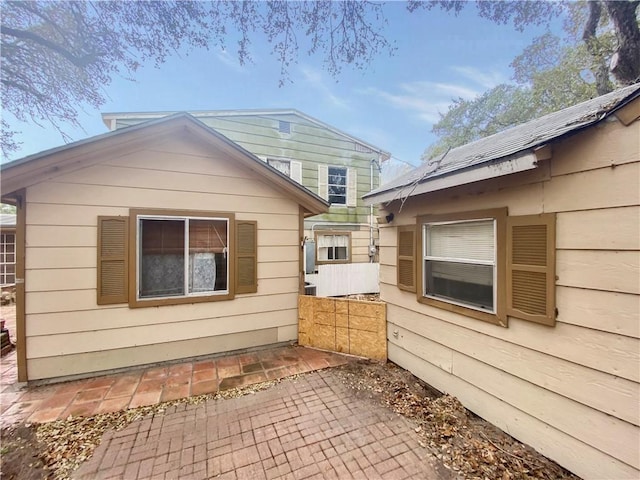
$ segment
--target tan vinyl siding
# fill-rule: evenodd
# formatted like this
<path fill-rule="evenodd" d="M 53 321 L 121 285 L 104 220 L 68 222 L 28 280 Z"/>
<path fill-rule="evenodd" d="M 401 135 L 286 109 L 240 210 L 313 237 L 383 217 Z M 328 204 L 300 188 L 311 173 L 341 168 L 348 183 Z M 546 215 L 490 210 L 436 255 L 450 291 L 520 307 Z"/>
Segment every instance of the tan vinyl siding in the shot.
<path fill-rule="evenodd" d="M 555 144 L 551 160 L 541 162 L 538 173 L 517 174 L 408 200 L 392 225 L 380 228 L 381 298 L 388 303 L 388 332 L 398 331 L 398 337 L 389 335 L 389 359 L 417 374 L 438 389 L 454 394 L 471 410 L 585 478 L 637 478 L 640 474 L 640 452 L 637 447 L 640 436 L 640 325 L 639 255 L 640 209 L 640 155 L 637 139 L 640 135 L 640 121 L 624 128 L 614 120 Z M 418 303 L 414 294 L 397 289 L 397 225 L 413 225 L 417 215 L 448 213 L 507 206 L 510 216 L 552 213 L 556 215 L 556 306 L 559 312 L 553 328 L 509 316 L 509 328 L 499 328 L 460 314 Z"/>
<path fill-rule="evenodd" d="M 58 176 L 28 189 L 33 198 L 27 218 L 26 292 L 28 367 L 30 381 L 54 376 L 83 374 L 144 363 L 208 354 L 284 341 L 293 341 L 297 337 L 298 247 L 299 206 L 248 169 L 242 168 L 189 141 L 172 139 L 151 148 L 115 158 L 108 158 L 91 166 Z M 98 216 L 127 216 L 130 208 L 212 211 L 233 213 L 237 222 L 257 221 L 257 291 L 236 296 L 233 300 L 150 308 L 131 309 L 125 304 L 97 306 L 96 297 Z"/>
<path fill-rule="evenodd" d="M 290 338 L 279 339 L 280 327 L 275 327 L 251 331 L 247 331 L 223 335 L 210 336 L 187 340 L 170 342 L 160 345 L 144 345 L 108 351 L 75 354 L 75 355 L 31 359 L 29 363 L 29 374 L 35 378 L 48 378 L 75 375 L 82 376 L 86 374 L 86 364 L 92 364 L 98 362 L 104 370 L 125 369 L 131 365 L 176 360 L 184 357 L 184 352 L 188 350 L 190 356 L 208 355 L 213 351 L 223 351 L 234 350 L 270 344 L 281 341 L 289 341 Z"/>

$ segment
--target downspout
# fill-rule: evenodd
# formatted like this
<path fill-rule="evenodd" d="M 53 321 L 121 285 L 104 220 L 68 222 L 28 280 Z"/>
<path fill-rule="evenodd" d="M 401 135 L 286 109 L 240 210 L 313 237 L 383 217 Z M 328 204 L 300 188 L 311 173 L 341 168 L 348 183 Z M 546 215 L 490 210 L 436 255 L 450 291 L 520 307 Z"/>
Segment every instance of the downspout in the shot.
<path fill-rule="evenodd" d="M 370 263 L 374 263 L 375 255 L 374 232 L 376 226 L 374 223 L 374 205 L 372 204 L 369 206 L 370 214 L 369 216 L 370 230 L 369 253 Z M 375 162 L 380 175 L 381 173 L 381 154 L 382 153 L 378 152 L 378 159 L 373 158 L 370 162 L 370 191 L 373 191 L 374 187 L 374 164 Z M 380 185 L 380 181 L 377 183 Z"/>
<path fill-rule="evenodd" d="M 373 213 L 374 209 L 373 208 L 373 204 L 371 204 L 369 210 L 370 210 L 369 215 L 370 230 L 369 251 L 369 255 L 370 263 L 373 263 L 374 257 L 373 253 L 374 243 L 374 232 Z M 374 170 L 373 169 L 374 159 L 371 159 L 370 164 L 370 191 L 373 191 L 374 187 L 373 174 Z"/>

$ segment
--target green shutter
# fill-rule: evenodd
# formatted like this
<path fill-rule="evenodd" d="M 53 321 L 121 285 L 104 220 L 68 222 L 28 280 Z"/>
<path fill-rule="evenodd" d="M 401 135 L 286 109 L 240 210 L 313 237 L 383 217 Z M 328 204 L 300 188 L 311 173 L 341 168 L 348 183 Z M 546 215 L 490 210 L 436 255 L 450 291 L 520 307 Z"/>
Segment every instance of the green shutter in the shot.
<path fill-rule="evenodd" d="M 555 214 L 542 214 L 525 216 L 507 217 L 507 314 L 514 317 L 550 326 L 555 325 Z"/>
<path fill-rule="evenodd" d="M 98 220 L 97 265 L 97 301 L 98 305 L 122 303 L 128 302 L 128 231 L 129 217 L 117 217 L 99 216 Z"/>
<path fill-rule="evenodd" d="M 236 221 L 235 227 L 236 243 L 235 247 L 236 253 L 236 294 L 257 292 L 257 221 Z"/>

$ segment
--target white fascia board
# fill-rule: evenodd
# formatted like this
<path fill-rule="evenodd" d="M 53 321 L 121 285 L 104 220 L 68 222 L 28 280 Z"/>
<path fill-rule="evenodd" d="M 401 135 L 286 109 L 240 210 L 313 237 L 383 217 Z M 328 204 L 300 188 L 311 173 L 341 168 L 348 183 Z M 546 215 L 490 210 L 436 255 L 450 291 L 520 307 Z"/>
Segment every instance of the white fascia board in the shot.
<path fill-rule="evenodd" d="M 417 186 L 407 185 L 372 196 L 363 198 L 365 205 L 373 205 L 401 199 L 406 196 L 414 196 L 489 179 L 537 168 L 538 157 L 532 151 L 521 155 L 506 158 L 498 163 L 493 163 L 467 170 L 452 173 L 448 175 L 437 177 L 418 183 Z"/>

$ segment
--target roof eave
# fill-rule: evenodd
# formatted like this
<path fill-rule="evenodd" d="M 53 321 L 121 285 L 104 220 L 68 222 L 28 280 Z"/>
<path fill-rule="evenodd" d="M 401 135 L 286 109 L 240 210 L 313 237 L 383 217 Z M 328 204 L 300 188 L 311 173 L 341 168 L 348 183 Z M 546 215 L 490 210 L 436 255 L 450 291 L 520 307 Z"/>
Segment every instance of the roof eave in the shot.
<path fill-rule="evenodd" d="M 108 154 L 110 148 L 125 148 L 133 141 L 143 141 L 150 135 L 155 138 L 180 129 L 186 130 L 208 145 L 213 144 L 243 165 L 256 172 L 259 176 L 268 178 L 272 184 L 291 197 L 307 211 L 313 214 L 319 214 L 328 211 L 329 203 L 293 180 L 272 168 L 250 152 L 213 129 L 186 113 L 179 113 L 171 116 L 140 124 L 126 129 L 118 130 L 26 157 L 2 166 L 2 197 L 9 197 L 11 193 L 29 185 L 28 179 L 45 171 L 59 169 L 59 165 L 86 160 L 88 155 L 92 156 Z M 114 139 L 121 139 L 117 143 Z M 122 143 L 123 138 L 127 141 Z"/>
<path fill-rule="evenodd" d="M 534 151 L 528 150 L 511 156 L 505 157 L 495 162 L 486 163 L 473 168 L 455 171 L 448 174 L 427 179 L 414 184 L 399 187 L 377 193 L 368 193 L 363 196 L 365 205 L 373 205 L 383 203 L 389 203 L 393 201 L 463 185 L 535 169 L 538 165 L 538 157 Z"/>

